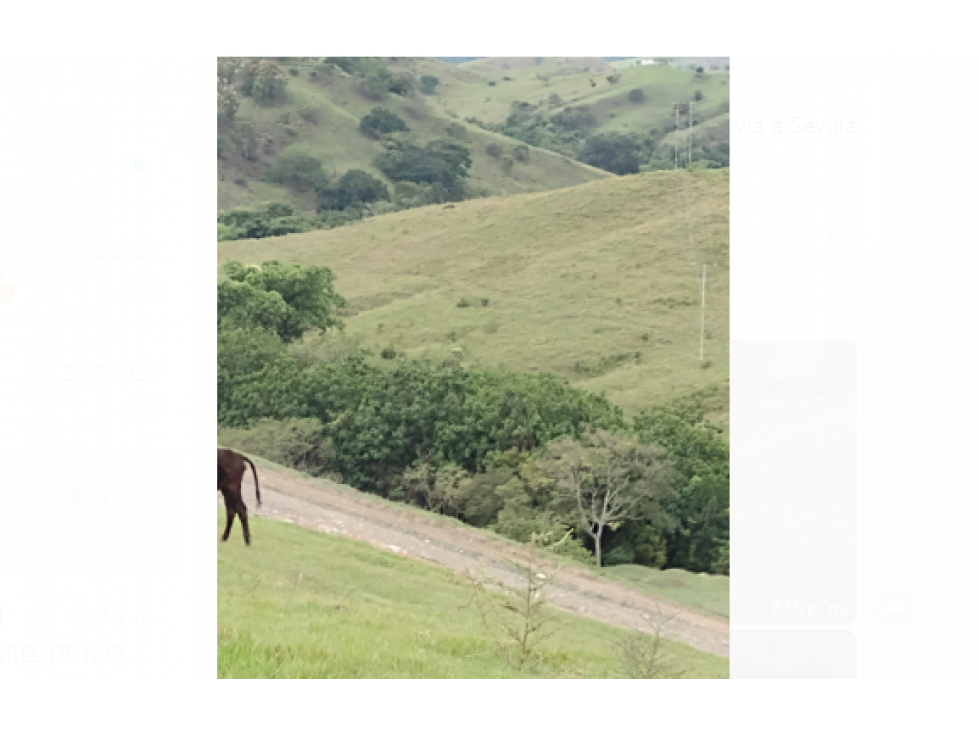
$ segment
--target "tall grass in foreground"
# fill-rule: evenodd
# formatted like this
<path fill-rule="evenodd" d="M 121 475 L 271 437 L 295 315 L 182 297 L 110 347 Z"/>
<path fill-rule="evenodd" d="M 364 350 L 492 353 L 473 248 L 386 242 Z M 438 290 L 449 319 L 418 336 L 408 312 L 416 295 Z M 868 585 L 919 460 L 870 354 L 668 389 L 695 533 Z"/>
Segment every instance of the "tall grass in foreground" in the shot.
<path fill-rule="evenodd" d="M 448 571 L 358 542 L 260 518 L 253 518 L 253 545 L 247 549 L 236 536 L 218 546 L 218 675 L 223 678 L 397 678 L 618 677 L 617 643 L 629 632 L 569 614 L 556 614 L 555 652 L 532 667 L 517 671 L 506 664 L 469 604 L 471 591 L 466 581 Z M 728 678 L 728 660 L 694 650 L 677 642 L 663 641 L 664 646 L 689 677 Z"/>

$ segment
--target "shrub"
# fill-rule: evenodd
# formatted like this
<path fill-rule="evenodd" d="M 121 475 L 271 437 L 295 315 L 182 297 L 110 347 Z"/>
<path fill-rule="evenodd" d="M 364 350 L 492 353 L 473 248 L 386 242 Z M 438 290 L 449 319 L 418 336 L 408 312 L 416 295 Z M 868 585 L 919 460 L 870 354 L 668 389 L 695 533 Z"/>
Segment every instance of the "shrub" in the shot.
<path fill-rule="evenodd" d="M 447 136 L 456 140 L 465 140 L 467 136 L 466 128 L 461 123 L 453 122 L 446 127 L 445 132 Z"/>
<path fill-rule="evenodd" d="M 704 69 L 702 66 L 698 66 L 697 68 L 696 66 L 696 71 L 698 74 L 702 74 L 704 73 Z"/>
<path fill-rule="evenodd" d="M 285 185 L 297 191 L 304 191 L 327 184 L 327 177 L 322 167 L 322 163 L 319 159 L 297 150 L 288 150 L 279 156 L 265 174 L 264 180 Z"/>
<path fill-rule="evenodd" d="M 503 151 L 502 147 L 496 143 L 492 143 L 487 146 L 486 151 L 487 155 L 496 158 L 500 157 Z"/>
<path fill-rule="evenodd" d="M 369 137 L 376 138 L 383 134 L 408 131 L 408 127 L 404 120 L 396 114 L 380 107 L 376 107 L 362 118 L 359 127 L 360 131 Z"/>
<path fill-rule="evenodd" d="M 262 60 L 255 66 L 251 89 L 251 96 L 261 105 L 272 105 L 279 101 L 285 96 L 288 80 L 286 75 L 279 66 L 270 61 Z"/>
<path fill-rule="evenodd" d="M 476 611 L 486 632 L 495 645 L 503 660 L 515 670 L 522 670 L 525 666 L 542 663 L 554 652 L 545 643 L 553 636 L 559 619 L 554 609 L 549 605 L 546 592 L 561 571 L 560 564 L 555 570 L 546 560 L 546 550 L 555 550 L 555 546 L 563 544 L 567 538 L 554 545 L 549 536 L 534 535 L 521 554 L 507 554 L 517 583 L 515 587 L 491 579 L 482 572 L 467 570 L 466 578 L 469 582 L 472 594 L 470 604 Z"/>
<path fill-rule="evenodd" d="M 639 169 L 640 154 L 643 149 L 642 144 L 633 137 L 620 133 L 611 132 L 592 136 L 586 139 L 584 147 L 579 157 L 582 162 L 622 175 L 637 173 Z"/>
<path fill-rule="evenodd" d="M 606 566 L 633 564 L 635 559 L 635 554 L 634 550 L 630 545 L 624 544 L 609 551 L 604 557 L 604 562 Z"/>
<path fill-rule="evenodd" d="M 621 78 L 621 75 L 617 73 L 605 77 L 610 84 L 615 84 L 619 82 Z"/>
<path fill-rule="evenodd" d="M 334 185 L 318 187 L 317 193 L 318 210 L 344 210 L 348 208 L 356 208 L 379 201 L 386 201 L 391 198 L 387 186 L 381 181 L 365 171 L 357 169 L 348 170 Z"/>
<path fill-rule="evenodd" d="M 311 124 L 318 124 L 320 120 L 320 112 L 319 108 L 306 106 L 301 109 L 296 114 L 304 121 Z"/>
<path fill-rule="evenodd" d="M 294 68 L 289 68 L 288 72 L 290 76 L 296 77 L 300 74 L 298 70 Z"/>
<path fill-rule="evenodd" d="M 502 168 L 504 173 L 508 174 L 512 171 L 514 164 L 514 159 L 509 156 L 505 156 L 502 160 Z"/>
<path fill-rule="evenodd" d="M 496 85 L 496 81 L 494 80 L 492 80 L 488 82 L 489 87 L 490 86 L 494 86 Z"/>
<path fill-rule="evenodd" d="M 411 181 L 416 183 L 439 184 L 449 193 L 460 193 L 463 178 L 468 177 L 471 160 L 468 149 L 454 141 L 440 139 L 429 142 L 424 148 L 404 141 L 396 141 L 390 148 L 375 159 L 375 166 L 393 181 Z"/>
<path fill-rule="evenodd" d="M 434 204 L 443 203 L 447 200 L 448 192 L 444 186 L 438 183 L 430 184 L 400 181 L 394 184 L 394 205 L 399 209 L 406 209 Z"/>
<path fill-rule="evenodd" d="M 463 297 L 464 298 L 460 298 L 456 305 L 460 308 L 466 308 L 471 306 L 469 300 Z"/>
<path fill-rule="evenodd" d="M 239 151 L 246 160 L 253 160 L 257 159 L 260 147 L 258 136 L 250 122 L 245 122 L 240 125 L 236 141 L 237 140 Z"/>
<path fill-rule="evenodd" d="M 528 146 L 524 145 L 518 145 L 513 150 L 513 158 L 518 161 L 524 163 L 528 162 L 530 157 L 530 152 Z"/>
<path fill-rule="evenodd" d="M 636 103 L 642 103 L 644 100 L 644 94 L 643 89 L 633 89 L 628 93 L 628 97 L 629 101 Z"/>
<path fill-rule="evenodd" d="M 414 83 L 412 78 L 406 74 L 395 74 L 388 77 L 387 85 L 388 91 L 403 97 L 408 96 L 414 91 Z"/>
<path fill-rule="evenodd" d="M 664 650 L 662 642 L 664 638 L 663 630 L 675 620 L 679 612 L 664 616 L 657 603 L 655 615 L 641 614 L 647 625 L 647 631 L 638 629 L 619 639 L 616 644 L 616 651 L 622 677 L 634 679 L 673 679 L 683 677 L 684 671 L 675 664 L 674 657 Z"/>
<path fill-rule="evenodd" d="M 437 86 L 440 83 L 437 77 L 429 75 L 421 76 L 420 84 L 422 93 L 429 95 L 434 94 Z"/>
<path fill-rule="evenodd" d="M 242 239 L 254 239 L 306 231 L 313 229 L 313 223 L 305 218 L 295 213 L 290 205 L 276 203 L 266 203 L 250 209 L 240 208 L 218 214 L 219 241 L 228 241 Z M 236 184 L 244 186 L 247 182 L 242 179 L 237 179 Z"/>
<path fill-rule="evenodd" d="M 382 358 L 388 360 L 395 359 L 397 355 L 396 350 L 391 347 L 387 347 L 382 350 L 381 355 Z"/>
<path fill-rule="evenodd" d="M 324 433 L 322 424 L 316 418 L 294 418 L 283 420 L 259 419 L 247 427 L 233 428 L 229 427 L 219 428 L 218 442 L 248 454 L 253 454 L 274 462 L 314 475 L 328 474 L 332 459 L 331 443 Z"/>
<path fill-rule="evenodd" d="M 367 96 L 373 99 L 381 99 L 385 97 L 389 91 L 387 70 L 382 69 L 374 69 L 365 74 L 361 79 L 360 84 L 361 91 Z"/>
<path fill-rule="evenodd" d="M 696 90 L 694 94 L 694 101 L 700 101 L 703 99 L 703 95 L 701 91 L 700 90 Z"/>

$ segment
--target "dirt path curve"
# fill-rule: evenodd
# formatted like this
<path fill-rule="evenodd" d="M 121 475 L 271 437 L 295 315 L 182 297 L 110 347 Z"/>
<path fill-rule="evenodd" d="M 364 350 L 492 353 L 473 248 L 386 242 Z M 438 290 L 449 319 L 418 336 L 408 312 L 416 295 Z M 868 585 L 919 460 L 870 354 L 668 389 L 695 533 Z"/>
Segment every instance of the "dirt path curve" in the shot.
<path fill-rule="evenodd" d="M 494 580 L 513 585 L 516 577 L 504 554 L 513 550 L 514 544 L 444 517 L 416 511 L 321 479 L 307 479 L 298 474 L 274 469 L 261 461 L 258 466 L 263 498 L 262 509 L 255 509 L 253 482 L 249 471 L 243 491 L 250 513 L 367 542 L 379 548 L 446 567 L 458 572 L 479 568 Z M 550 602 L 561 609 L 617 626 L 635 629 L 643 625 L 641 614 L 656 614 L 657 606 L 663 615 L 676 615 L 662 634 L 714 655 L 729 657 L 729 627 L 726 621 L 602 578 L 576 567 L 564 567 L 552 588 Z M 218 494 L 217 498 L 223 517 L 223 502 Z M 260 536 L 252 541 L 260 547 Z M 241 534 L 236 522 L 235 534 Z"/>

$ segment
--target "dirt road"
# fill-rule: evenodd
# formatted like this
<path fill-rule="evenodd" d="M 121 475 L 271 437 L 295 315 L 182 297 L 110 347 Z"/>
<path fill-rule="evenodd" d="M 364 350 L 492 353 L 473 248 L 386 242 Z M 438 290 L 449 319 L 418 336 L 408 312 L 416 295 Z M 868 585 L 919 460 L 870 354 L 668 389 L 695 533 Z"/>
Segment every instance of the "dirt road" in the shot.
<path fill-rule="evenodd" d="M 506 553 L 513 550 L 514 544 L 440 516 L 423 513 L 320 479 L 310 480 L 297 473 L 275 470 L 262 462 L 258 465 L 263 501 L 262 509 L 256 509 L 250 472 L 246 472 L 246 486 L 243 490 L 250 513 L 364 541 L 386 550 L 446 567 L 458 572 L 479 568 L 492 579 L 508 584 L 517 582 L 512 568 L 506 561 Z M 674 603 L 599 577 L 581 568 L 565 567 L 551 588 L 550 601 L 559 608 L 613 625 L 634 629 L 644 626 L 641 615 L 676 615 L 663 631 L 664 635 L 714 655 L 729 657 L 729 628 L 726 620 L 678 606 Z M 223 502 L 218 494 L 218 502 L 223 517 Z M 235 534 L 241 534 L 236 522 Z M 253 541 L 260 546 L 260 536 Z"/>

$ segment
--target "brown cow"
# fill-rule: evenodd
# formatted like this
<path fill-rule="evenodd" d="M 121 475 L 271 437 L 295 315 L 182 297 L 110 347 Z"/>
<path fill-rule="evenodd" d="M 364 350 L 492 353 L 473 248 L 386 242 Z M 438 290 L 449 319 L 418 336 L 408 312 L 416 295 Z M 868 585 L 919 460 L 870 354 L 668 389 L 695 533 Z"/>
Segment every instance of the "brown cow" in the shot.
<path fill-rule="evenodd" d="M 261 506 L 260 490 L 255 466 L 248 458 L 229 449 L 218 449 L 218 490 L 222 492 L 225 501 L 227 516 L 227 525 L 221 541 L 227 541 L 236 515 L 240 517 L 246 545 L 250 545 L 250 534 L 247 517 L 247 510 L 241 495 L 241 487 L 246 461 L 251 467 L 255 483 L 258 507 Z"/>

